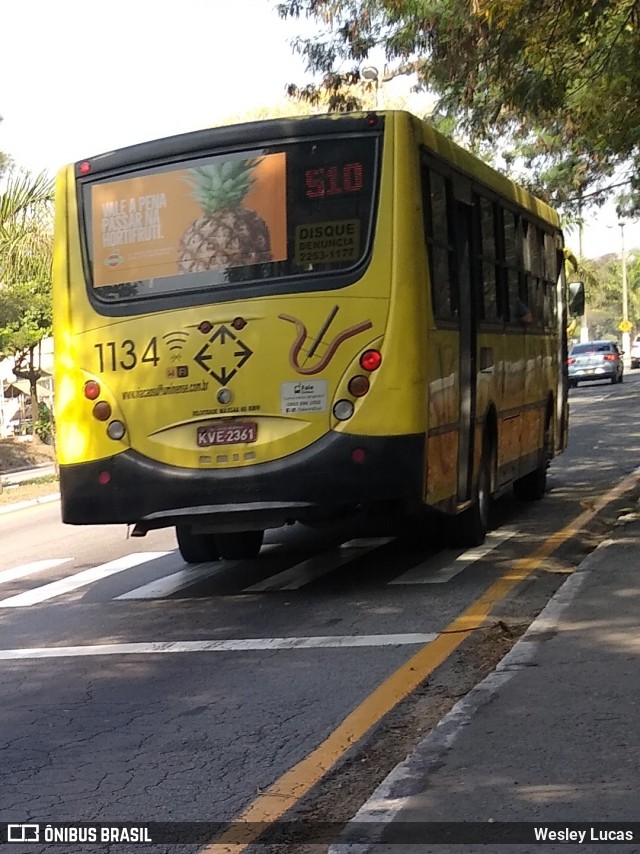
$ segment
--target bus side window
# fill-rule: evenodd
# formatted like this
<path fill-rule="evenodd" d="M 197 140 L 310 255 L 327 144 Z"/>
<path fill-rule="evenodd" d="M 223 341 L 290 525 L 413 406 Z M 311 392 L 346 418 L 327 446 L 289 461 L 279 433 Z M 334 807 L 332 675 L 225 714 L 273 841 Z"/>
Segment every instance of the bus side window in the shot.
<path fill-rule="evenodd" d="M 520 296 L 521 301 L 529 307 L 532 317 L 532 324 L 534 328 L 542 329 L 544 322 L 544 286 L 542 265 L 543 259 L 543 232 L 531 222 L 523 218 L 522 223 L 523 239 L 522 244 L 523 254 L 522 258 L 523 268 Z"/>
<path fill-rule="evenodd" d="M 499 286 L 499 269 L 497 263 L 496 230 L 494 203 L 484 197 L 480 197 L 480 220 L 482 267 L 482 287 L 484 311 L 482 317 L 487 322 L 499 322 L 502 318 L 502 303 Z"/>
<path fill-rule="evenodd" d="M 543 273 L 544 281 L 544 324 L 546 328 L 551 329 L 555 328 L 557 317 L 557 294 L 556 285 L 559 273 L 558 268 L 558 254 L 556 248 L 556 241 L 554 235 L 544 231 Z"/>
<path fill-rule="evenodd" d="M 429 168 L 423 163 L 421 168 L 423 208 L 425 233 L 429 263 L 433 312 L 437 321 L 457 321 L 457 301 L 455 291 L 452 227 L 451 219 L 452 211 L 452 202 L 449 181 L 442 175 Z"/>
<path fill-rule="evenodd" d="M 527 306 L 528 295 L 522 291 L 527 289 L 521 284 L 522 232 L 519 216 L 508 210 L 503 210 L 504 239 L 504 257 L 507 287 L 508 309 L 509 324 L 519 326 L 518 311 L 519 302 Z"/>

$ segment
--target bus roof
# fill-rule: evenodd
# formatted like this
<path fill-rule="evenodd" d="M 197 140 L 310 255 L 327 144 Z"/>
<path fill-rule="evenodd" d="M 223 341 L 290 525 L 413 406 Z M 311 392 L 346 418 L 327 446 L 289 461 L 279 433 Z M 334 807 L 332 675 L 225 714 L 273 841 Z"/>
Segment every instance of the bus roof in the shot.
<path fill-rule="evenodd" d="M 258 145 L 292 136 L 311 136 L 339 128 L 341 132 L 359 132 L 376 130 L 376 123 L 371 121 L 374 116 L 384 117 L 385 121 L 411 123 L 423 144 L 442 159 L 503 197 L 531 211 L 544 220 L 558 227 L 560 222 L 557 212 L 547 204 L 438 131 L 428 122 L 406 111 L 389 111 L 336 113 L 268 119 L 204 129 L 140 143 L 78 161 L 74 164 L 77 176 L 83 174 L 80 165 L 90 161 L 92 173 L 127 167 L 148 160 L 209 150 L 213 146 Z"/>

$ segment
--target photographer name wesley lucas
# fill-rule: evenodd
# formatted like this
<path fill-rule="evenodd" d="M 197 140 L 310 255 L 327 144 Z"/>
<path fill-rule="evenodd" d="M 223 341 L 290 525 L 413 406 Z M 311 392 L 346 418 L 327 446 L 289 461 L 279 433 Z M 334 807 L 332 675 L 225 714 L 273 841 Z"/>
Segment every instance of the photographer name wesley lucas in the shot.
<path fill-rule="evenodd" d="M 544 842 L 575 842 L 579 843 L 592 842 L 629 842 L 634 840 L 634 834 L 632 830 L 616 829 L 602 829 L 594 827 L 589 827 L 585 829 L 575 829 L 568 827 L 558 830 L 547 827 L 534 827 L 535 841 Z"/>

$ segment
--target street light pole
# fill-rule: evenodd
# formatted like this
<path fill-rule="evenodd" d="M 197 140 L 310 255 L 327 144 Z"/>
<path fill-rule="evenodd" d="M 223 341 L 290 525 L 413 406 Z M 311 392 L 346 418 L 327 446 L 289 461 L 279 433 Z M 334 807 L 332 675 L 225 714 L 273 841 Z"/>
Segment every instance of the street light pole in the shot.
<path fill-rule="evenodd" d="M 377 68 L 373 66 L 367 66 L 362 69 L 361 75 L 366 80 L 374 83 L 374 87 L 375 108 L 376 110 L 380 109 L 380 76 Z"/>
<path fill-rule="evenodd" d="M 586 343 L 589 341 L 589 333 L 587 317 L 587 306 L 585 301 L 584 313 L 581 319 L 580 336 L 580 343 Z M 579 244 L 579 255 L 580 263 L 583 264 L 583 243 L 584 223 L 582 215 L 582 204 L 580 200 L 579 209 L 579 230 L 578 234 Z"/>
<path fill-rule="evenodd" d="M 622 276 L 622 301 L 623 321 L 624 329 L 627 330 L 629 321 L 628 316 L 628 294 L 627 275 L 626 256 L 624 240 L 624 230 L 625 222 L 618 222 L 621 232 L 621 254 Z M 630 358 L 630 336 L 629 331 L 622 331 L 622 348 L 625 354 L 624 359 L 625 364 L 629 362 Z"/>

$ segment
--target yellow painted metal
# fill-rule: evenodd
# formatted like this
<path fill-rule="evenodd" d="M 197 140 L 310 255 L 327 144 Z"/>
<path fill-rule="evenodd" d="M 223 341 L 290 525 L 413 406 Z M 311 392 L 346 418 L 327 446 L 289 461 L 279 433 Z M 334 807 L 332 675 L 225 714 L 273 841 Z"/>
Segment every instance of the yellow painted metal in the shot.
<path fill-rule="evenodd" d="M 123 317 L 102 316 L 93 308 L 86 293 L 73 166 L 60 171 L 57 182 L 54 276 L 54 326 L 56 361 L 56 407 L 61 465 L 106 458 L 130 448 L 157 462 L 193 469 L 243 467 L 286 458 L 332 431 L 364 436 L 427 435 L 426 503 L 439 505 L 456 495 L 460 396 L 460 351 L 457 331 L 436 327 L 430 303 L 430 284 L 424 234 L 419 167 L 419 147 L 424 146 L 469 177 L 556 227 L 559 219 L 551 209 L 416 118 L 402 112 L 385 112 L 385 133 L 375 237 L 370 261 L 359 280 L 344 288 L 247 299 Z M 546 394 L 557 395 L 559 337 L 479 331 L 476 350 L 493 353 L 493 369 L 477 372 L 477 424 L 493 406 L 498 414 L 498 465 L 507 466 L 541 446 Z M 227 385 L 232 401 L 223 405 L 215 399 L 221 385 L 203 368 L 203 359 L 219 344 L 198 330 L 201 322 L 228 326 L 240 314 L 247 325 L 237 333 L 236 373 Z M 194 440 L 197 426 L 232 419 L 257 423 L 259 439 L 249 447 L 231 447 L 228 453 L 201 452 Z M 320 380 L 327 384 L 325 411 L 298 413 L 283 412 L 283 384 Z M 93 404 L 82 396 L 85 381 L 97 380 L 114 413 L 126 426 L 125 438 L 115 441 L 107 437 L 105 424 L 92 417 Z M 364 349 L 376 346 L 382 354 L 382 367 L 370 375 L 371 388 L 364 398 L 350 398 L 346 387 Z M 355 414 L 341 423 L 331 414 L 335 401 L 352 399 Z M 331 318 L 323 343 L 310 355 L 311 344 Z M 304 332 L 304 348 L 295 356 L 295 342 Z M 189 375 L 177 378 L 171 371 L 186 367 Z M 156 354 L 160 360 L 143 359 L 144 354 Z M 471 426 L 481 440 L 481 428 Z"/>

